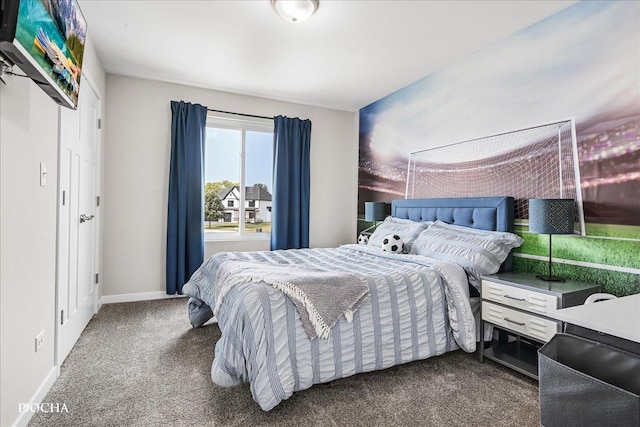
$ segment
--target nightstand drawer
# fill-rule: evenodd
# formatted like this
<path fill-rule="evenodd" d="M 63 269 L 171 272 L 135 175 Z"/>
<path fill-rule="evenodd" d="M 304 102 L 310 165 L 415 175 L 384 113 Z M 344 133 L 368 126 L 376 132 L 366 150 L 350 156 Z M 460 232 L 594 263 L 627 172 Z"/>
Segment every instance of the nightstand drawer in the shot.
<path fill-rule="evenodd" d="M 540 317 L 533 314 L 522 312 L 505 307 L 485 301 L 482 301 L 482 320 L 511 330 L 517 333 L 545 342 L 549 341 L 556 333 L 560 331 L 561 323 Z"/>
<path fill-rule="evenodd" d="M 501 304 L 544 315 L 556 310 L 558 307 L 558 299 L 556 296 L 525 289 L 485 280 L 482 280 L 482 298 L 486 300 L 490 300 Z"/>

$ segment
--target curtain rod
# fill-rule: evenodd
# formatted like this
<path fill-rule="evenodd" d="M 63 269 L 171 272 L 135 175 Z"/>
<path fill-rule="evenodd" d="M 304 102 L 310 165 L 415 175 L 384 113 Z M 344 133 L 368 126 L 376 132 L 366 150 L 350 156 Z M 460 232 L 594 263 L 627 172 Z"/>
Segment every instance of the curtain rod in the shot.
<path fill-rule="evenodd" d="M 273 120 L 273 117 L 270 117 L 255 115 L 240 113 L 233 112 L 220 110 L 212 109 L 207 108 L 208 111 L 212 112 L 216 112 L 241 116 L 247 117 L 258 118 L 262 119 Z"/>

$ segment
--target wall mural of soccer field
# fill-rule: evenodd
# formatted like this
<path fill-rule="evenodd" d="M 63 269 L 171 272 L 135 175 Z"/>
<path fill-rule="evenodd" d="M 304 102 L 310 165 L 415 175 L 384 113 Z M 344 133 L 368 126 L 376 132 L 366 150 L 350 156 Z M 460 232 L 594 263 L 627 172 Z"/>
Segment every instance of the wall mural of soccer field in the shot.
<path fill-rule="evenodd" d="M 491 46 L 460 62 L 426 77 L 360 110 L 359 211 L 361 216 L 364 201 L 387 201 L 406 197 L 409 159 L 411 153 L 570 118 L 575 120 L 578 166 L 587 236 L 554 236 L 553 257 L 559 259 L 553 269 L 569 278 L 602 284 L 607 292 L 622 295 L 640 292 L 640 25 L 640 3 L 621 1 L 605 2 L 591 1 L 578 3 Z M 526 240 L 515 262 L 515 269 L 543 273 L 546 266 L 548 236 L 528 233 L 526 216 L 519 212 L 516 231 Z M 468 166 L 466 152 L 447 162 L 454 169 Z M 527 179 L 526 174 L 512 174 L 516 186 Z M 487 153 L 486 158 L 502 159 L 501 153 Z M 541 190 L 526 197 L 549 197 Z M 469 195 L 457 193 L 449 197 Z"/>

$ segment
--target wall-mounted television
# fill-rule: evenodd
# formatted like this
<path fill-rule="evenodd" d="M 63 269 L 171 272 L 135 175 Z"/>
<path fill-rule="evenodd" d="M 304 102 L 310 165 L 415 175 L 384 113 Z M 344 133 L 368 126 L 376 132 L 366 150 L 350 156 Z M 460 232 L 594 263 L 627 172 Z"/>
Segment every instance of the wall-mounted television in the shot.
<path fill-rule="evenodd" d="M 76 0 L 0 0 L 0 51 L 5 60 L 18 67 L 60 105 L 73 109 L 77 108 L 81 77 L 87 25 Z"/>

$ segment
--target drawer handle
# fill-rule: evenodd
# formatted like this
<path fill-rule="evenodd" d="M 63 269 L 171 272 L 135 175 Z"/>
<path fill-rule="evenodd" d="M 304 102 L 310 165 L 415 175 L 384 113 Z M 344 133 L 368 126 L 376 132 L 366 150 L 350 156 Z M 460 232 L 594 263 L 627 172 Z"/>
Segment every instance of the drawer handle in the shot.
<path fill-rule="evenodd" d="M 525 323 L 515 321 L 508 318 L 504 318 L 505 321 L 521 326 L 525 326 Z"/>
<path fill-rule="evenodd" d="M 517 301 L 524 302 L 527 300 L 524 298 L 519 298 L 513 297 L 509 295 L 504 295 L 505 298 L 511 299 Z"/>

